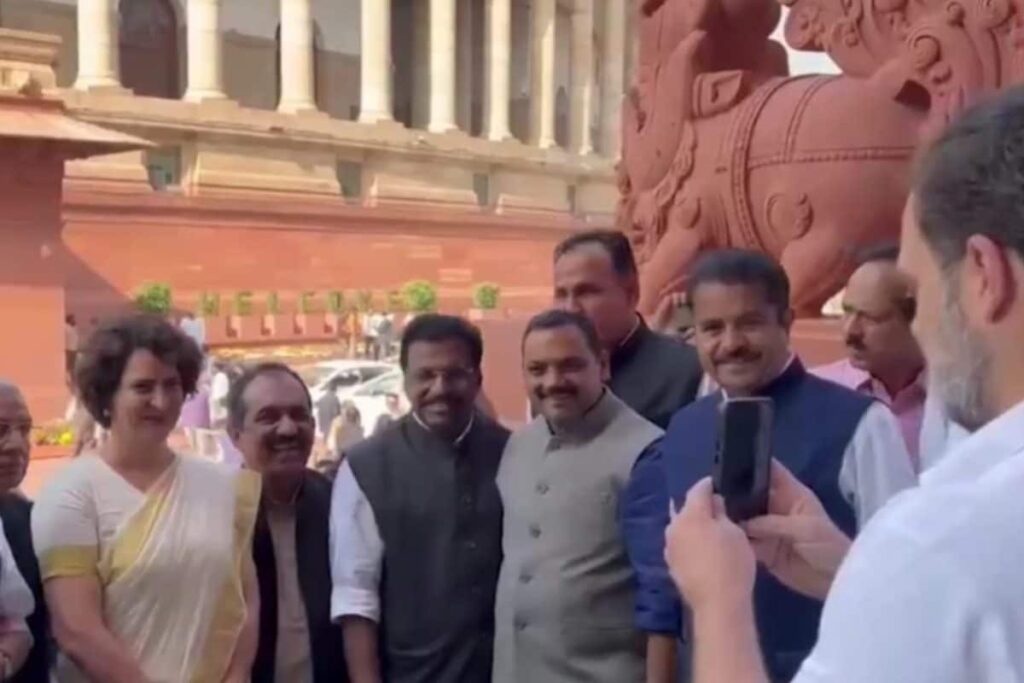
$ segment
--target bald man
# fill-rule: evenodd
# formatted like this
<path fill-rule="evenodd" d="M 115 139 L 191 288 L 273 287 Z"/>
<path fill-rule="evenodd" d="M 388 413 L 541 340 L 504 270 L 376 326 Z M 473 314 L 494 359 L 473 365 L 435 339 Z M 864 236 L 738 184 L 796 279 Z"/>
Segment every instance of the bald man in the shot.
<path fill-rule="evenodd" d="M 952 441 L 959 440 L 965 432 L 945 417 L 938 403 L 927 399 L 927 375 L 922 351 L 911 331 L 911 324 L 917 310 L 911 281 L 897 268 L 898 247 L 891 247 L 868 253 L 849 280 L 843 296 L 843 338 L 848 357 L 833 364 L 812 370 L 815 374 L 871 396 L 888 406 L 898 419 L 915 471 L 920 472 L 935 461 Z"/>
<path fill-rule="evenodd" d="M 17 491 L 26 474 L 30 451 L 32 418 L 20 390 L 14 384 L 0 380 L 0 519 L 17 568 L 34 596 L 36 608 L 26 621 L 33 638 L 33 644 L 23 667 L 9 680 L 18 683 L 44 683 L 48 682 L 49 656 L 49 621 L 44 602 L 39 570 L 30 532 L 31 503 Z"/>

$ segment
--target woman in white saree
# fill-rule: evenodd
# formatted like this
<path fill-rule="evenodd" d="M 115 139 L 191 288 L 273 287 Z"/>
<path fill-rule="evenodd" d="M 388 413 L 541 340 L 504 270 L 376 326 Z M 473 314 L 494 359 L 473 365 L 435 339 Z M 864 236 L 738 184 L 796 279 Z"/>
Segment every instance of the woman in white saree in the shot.
<path fill-rule="evenodd" d="M 195 390 L 202 356 L 192 341 L 160 318 L 134 316 L 106 325 L 91 336 L 79 358 L 75 376 L 84 404 L 110 435 L 98 450 L 75 459 L 50 482 L 37 500 L 32 517 L 33 536 L 60 654 L 53 674 L 59 683 L 240 683 L 248 680 L 256 645 L 257 591 L 250 547 L 260 487 L 257 475 L 173 453 L 166 439 L 176 424 L 185 396 Z"/>

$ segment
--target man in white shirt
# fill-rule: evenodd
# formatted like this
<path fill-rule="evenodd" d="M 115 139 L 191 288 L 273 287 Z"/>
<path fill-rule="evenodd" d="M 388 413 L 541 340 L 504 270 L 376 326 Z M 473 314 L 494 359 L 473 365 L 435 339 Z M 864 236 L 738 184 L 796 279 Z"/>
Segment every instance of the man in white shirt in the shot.
<path fill-rule="evenodd" d="M 867 252 L 849 280 L 842 299 L 842 331 L 847 357 L 828 365 L 812 369 L 814 374 L 874 398 L 889 408 L 899 423 L 915 472 L 922 472 L 924 463 L 934 463 L 945 449 L 947 440 L 954 443 L 964 434 L 962 428 L 948 420 L 939 401 L 928 401 L 927 381 L 924 355 L 910 328 L 916 313 L 916 301 L 912 293 L 913 283 L 897 267 L 898 246 Z"/>
<path fill-rule="evenodd" d="M 828 591 L 826 579 L 814 591 L 798 585 L 815 571 L 827 579 L 830 575 L 827 547 L 838 548 L 836 532 L 809 498 L 790 497 L 788 509 L 774 500 L 775 553 L 763 553 L 765 536 L 756 532 L 759 555 L 782 582 L 814 595 L 828 592 L 818 643 L 795 679 L 797 683 L 976 683 L 1024 681 L 1024 583 L 1019 578 L 1024 559 L 1024 367 L 1021 342 L 1024 337 L 1024 89 L 1018 88 L 970 111 L 943 134 L 925 156 L 904 216 L 900 266 L 916 280 L 918 314 L 914 327 L 929 364 L 932 391 L 940 396 L 951 418 L 975 432 L 922 477 L 921 486 L 891 501 L 854 543 Z M 750 599 L 756 561 L 745 533 L 725 517 L 706 480 L 695 486 L 668 533 L 669 568 L 695 614 L 697 683 L 762 683 L 768 680 L 760 662 Z M 697 544 L 701 553 L 683 552 Z"/>
<path fill-rule="evenodd" d="M 206 345 L 206 332 L 205 321 L 201 318 L 196 318 L 192 312 L 186 312 L 182 318 L 179 325 L 182 332 L 196 343 L 200 349 L 205 351 Z"/>

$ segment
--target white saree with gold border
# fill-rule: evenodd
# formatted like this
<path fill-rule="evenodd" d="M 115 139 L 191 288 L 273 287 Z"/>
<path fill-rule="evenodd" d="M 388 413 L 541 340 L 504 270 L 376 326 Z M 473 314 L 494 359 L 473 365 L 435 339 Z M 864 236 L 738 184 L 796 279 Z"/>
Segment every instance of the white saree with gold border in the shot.
<path fill-rule="evenodd" d="M 148 679 L 154 683 L 222 683 L 246 615 L 242 576 L 243 559 L 249 554 L 260 489 L 259 477 L 252 472 L 232 470 L 214 463 L 181 455 L 145 494 L 133 487 L 97 456 L 85 456 L 72 463 L 54 479 L 36 502 L 31 523 L 43 580 L 67 576 L 97 576 L 103 591 L 104 621 L 111 632 L 130 648 Z M 77 683 L 88 680 L 68 658 L 61 656 L 54 671 L 58 683 Z"/>

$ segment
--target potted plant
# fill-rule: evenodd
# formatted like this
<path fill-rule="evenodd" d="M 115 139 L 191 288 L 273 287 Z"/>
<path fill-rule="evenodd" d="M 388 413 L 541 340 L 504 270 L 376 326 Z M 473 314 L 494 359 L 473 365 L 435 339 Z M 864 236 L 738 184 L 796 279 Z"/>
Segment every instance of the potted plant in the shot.
<path fill-rule="evenodd" d="M 142 285 L 137 291 L 134 299 L 136 307 L 142 312 L 162 316 L 166 316 L 170 313 L 172 305 L 172 295 L 170 286 L 166 283 L 153 282 Z"/>
<path fill-rule="evenodd" d="M 237 339 L 250 339 L 258 335 L 257 325 L 252 316 L 253 311 L 252 292 L 247 290 L 236 292 L 233 301 L 233 309 L 230 324 L 231 336 Z"/>
<path fill-rule="evenodd" d="M 415 280 L 406 283 L 402 288 L 401 293 L 405 308 L 414 315 L 436 311 L 437 306 L 437 294 L 436 289 L 432 283 L 422 280 Z"/>
<path fill-rule="evenodd" d="M 500 298 L 501 289 L 497 284 L 491 283 L 480 283 L 474 288 L 473 295 L 474 308 L 471 309 L 469 317 L 473 320 L 479 320 L 499 317 L 496 315 Z"/>
<path fill-rule="evenodd" d="M 298 313 L 295 319 L 295 333 L 304 336 L 314 336 L 322 333 L 323 327 L 323 314 L 318 311 L 318 306 L 316 300 L 316 292 L 310 291 L 304 291 L 300 293 L 298 304 Z"/>
<path fill-rule="evenodd" d="M 74 430 L 71 424 L 63 420 L 58 420 L 51 422 L 34 426 L 31 431 L 30 440 L 33 445 L 32 460 L 60 457 L 65 457 L 70 454 L 74 446 L 75 438 Z"/>
<path fill-rule="evenodd" d="M 209 344 L 221 343 L 230 336 L 229 323 L 221 315 L 221 298 L 219 293 L 215 292 L 203 291 L 200 295 L 197 307 L 197 314 L 204 319 L 208 335 L 207 340 Z"/>
<path fill-rule="evenodd" d="M 266 303 L 266 311 L 262 318 L 261 332 L 263 336 L 272 336 L 276 335 L 277 327 L 276 321 L 280 311 L 280 304 L 279 295 L 276 291 L 272 291 L 267 294 Z"/>
<path fill-rule="evenodd" d="M 345 300 L 343 292 L 336 290 L 327 291 L 326 300 L 325 331 L 333 337 L 337 337 L 341 329 L 341 322 L 345 312 Z"/>

